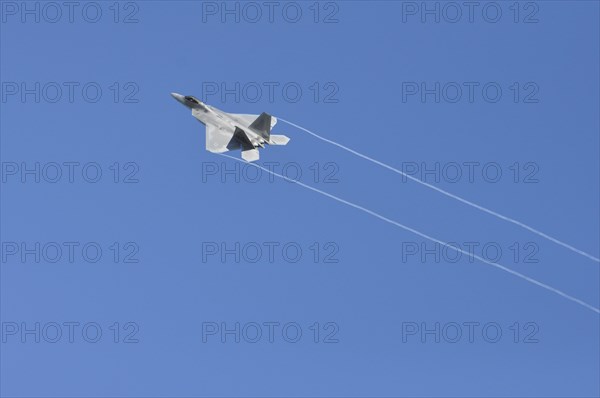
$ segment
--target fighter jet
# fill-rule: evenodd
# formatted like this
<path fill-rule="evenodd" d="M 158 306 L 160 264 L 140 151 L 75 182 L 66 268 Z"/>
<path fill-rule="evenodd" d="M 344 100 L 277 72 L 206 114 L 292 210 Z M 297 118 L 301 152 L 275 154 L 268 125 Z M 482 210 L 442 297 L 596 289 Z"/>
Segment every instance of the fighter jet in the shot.
<path fill-rule="evenodd" d="M 258 147 L 264 148 L 265 144 L 272 145 L 286 145 L 290 139 L 284 135 L 270 135 L 271 130 L 277 122 L 276 118 L 264 112 L 260 115 L 240 114 L 227 113 L 204 103 L 193 96 L 185 96 L 175 93 L 170 93 L 176 100 L 192 110 L 192 115 L 206 126 L 206 150 L 215 153 L 221 153 L 241 148 L 241 157 L 246 161 L 251 162 L 259 159 Z"/>

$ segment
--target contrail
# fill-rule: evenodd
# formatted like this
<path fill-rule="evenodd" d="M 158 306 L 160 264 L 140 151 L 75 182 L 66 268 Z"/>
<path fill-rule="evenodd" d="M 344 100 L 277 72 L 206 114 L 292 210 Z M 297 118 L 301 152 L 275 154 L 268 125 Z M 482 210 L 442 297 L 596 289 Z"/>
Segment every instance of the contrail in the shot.
<path fill-rule="evenodd" d="M 452 249 L 467 256 L 471 256 L 480 261 L 509 273 L 533 284 L 541 287 L 580 305 L 588 309 L 600 314 L 600 309 L 597 308 L 581 300 L 567 294 L 551 286 L 545 284 L 525 275 L 508 268 L 500 264 L 492 262 L 480 256 L 473 254 L 428 235 L 390 219 L 366 208 L 333 195 L 326 192 L 274 172 L 257 164 L 252 163 L 248 163 L 240 159 L 224 154 L 219 155 L 247 164 L 248 164 L 263 170 L 275 176 L 296 184 L 302 187 L 318 193 L 346 205 L 362 211 L 377 218 L 431 241 Z"/>
<path fill-rule="evenodd" d="M 277 119 L 306 132 L 315 137 L 323 141 L 338 147 L 353 154 L 378 165 L 392 171 L 420 184 L 436 191 L 442 194 L 472 207 L 506 221 L 521 227 L 535 234 L 583 256 L 600 263 L 600 258 L 596 257 L 544 233 L 536 229 L 521 222 L 506 216 L 467 200 L 412 176 L 384 163 L 356 151 L 343 145 L 323 137 L 300 126 L 279 117 Z"/>

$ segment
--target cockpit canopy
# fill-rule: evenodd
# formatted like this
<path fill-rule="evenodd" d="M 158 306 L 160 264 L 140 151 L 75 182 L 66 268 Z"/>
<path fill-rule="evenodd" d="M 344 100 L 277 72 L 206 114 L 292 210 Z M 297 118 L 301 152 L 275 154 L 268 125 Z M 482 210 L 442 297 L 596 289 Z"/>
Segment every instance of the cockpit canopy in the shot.
<path fill-rule="evenodd" d="M 199 100 L 192 96 L 185 96 L 185 100 L 199 105 L 201 104 Z"/>

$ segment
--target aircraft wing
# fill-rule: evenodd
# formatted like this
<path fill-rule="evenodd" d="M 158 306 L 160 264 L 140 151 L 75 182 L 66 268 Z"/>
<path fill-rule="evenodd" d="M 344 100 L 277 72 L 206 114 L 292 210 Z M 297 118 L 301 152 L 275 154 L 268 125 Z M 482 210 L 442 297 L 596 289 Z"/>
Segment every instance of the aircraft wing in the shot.
<path fill-rule="evenodd" d="M 206 124 L 206 149 L 211 152 L 220 153 L 239 148 L 239 144 L 236 140 L 232 140 L 234 134 L 230 131 L 224 130 L 219 129 L 216 125 Z"/>
<path fill-rule="evenodd" d="M 231 116 L 239 121 L 246 126 L 250 126 L 260 115 L 248 114 L 230 114 Z M 276 117 L 271 116 L 271 129 L 276 125 L 277 121 Z"/>

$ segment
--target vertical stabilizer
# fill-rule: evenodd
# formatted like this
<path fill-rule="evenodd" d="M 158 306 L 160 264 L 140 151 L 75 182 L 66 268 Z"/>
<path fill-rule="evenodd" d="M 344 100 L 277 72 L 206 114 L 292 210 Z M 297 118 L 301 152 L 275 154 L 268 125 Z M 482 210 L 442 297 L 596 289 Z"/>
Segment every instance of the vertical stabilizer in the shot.
<path fill-rule="evenodd" d="M 256 132 L 263 138 L 267 141 L 269 141 L 270 134 L 271 128 L 271 115 L 263 112 L 249 127 Z"/>

